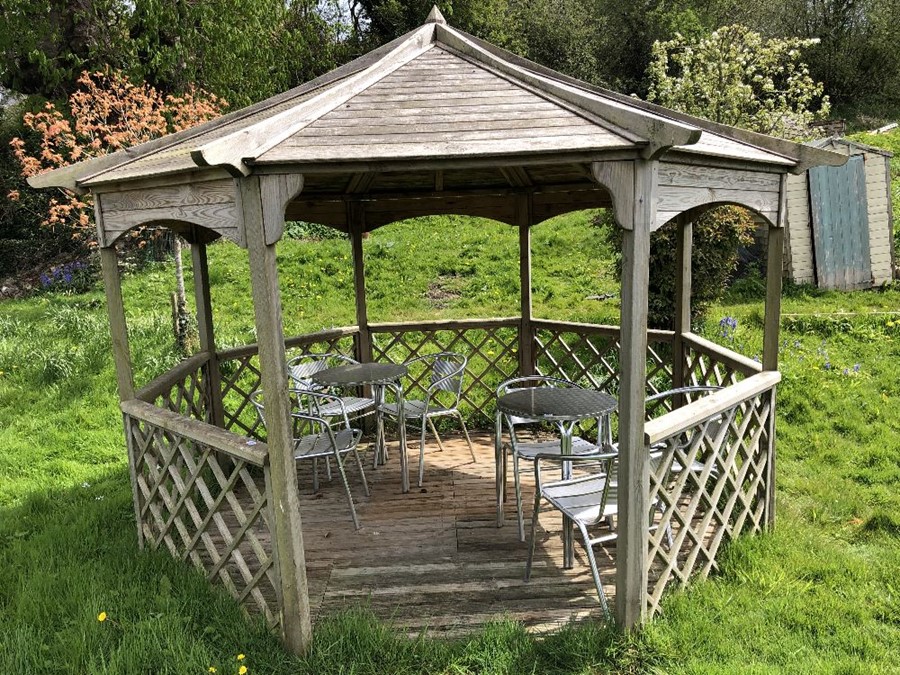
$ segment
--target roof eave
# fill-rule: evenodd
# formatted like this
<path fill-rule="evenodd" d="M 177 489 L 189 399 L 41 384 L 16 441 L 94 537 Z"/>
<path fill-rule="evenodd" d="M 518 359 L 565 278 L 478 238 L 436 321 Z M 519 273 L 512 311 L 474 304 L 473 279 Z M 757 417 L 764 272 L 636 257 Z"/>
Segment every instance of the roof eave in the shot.
<path fill-rule="evenodd" d="M 482 50 L 508 62 L 512 65 L 589 92 L 616 100 L 622 103 L 677 122 L 706 130 L 784 157 L 796 163 L 791 172 L 800 173 L 813 166 L 840 166 L 846 162 L 846 157 L 839 153 L 823 150 L 806 145 L 718 123 L 676 111 L 623 94 L 602 88 L 562 74 L 463 32 L 453 29 Z M 678 143 L 674 145 L 688 145 L 688 143 Z"/>

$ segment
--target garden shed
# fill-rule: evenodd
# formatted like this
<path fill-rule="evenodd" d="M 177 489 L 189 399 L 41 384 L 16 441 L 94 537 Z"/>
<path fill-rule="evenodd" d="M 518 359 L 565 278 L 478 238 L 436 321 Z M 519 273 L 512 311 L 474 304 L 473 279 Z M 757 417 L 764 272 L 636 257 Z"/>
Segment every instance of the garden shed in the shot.
<path fill-rule="evenodd" d="M 334 500 L 304 498 L 299 491 L 286 363 L 288 352 L 338 352 L 363 363 L 396 363 L 430 351 L 465 350 L 469 356 L 463 401 L 489 421 L 495 412 L 498 381 L 537 374 L 558 376 L 617 398 L 617 539 L 605 563 L 619 625 L 630 629 L 659 611 L 664 592 L 714 571 L 721 545 L 740 534 L 763 531 L 775 521 L 775 418 L 786 177 L 814 166 L 843 164 L 840 154 L 715 124 L 582 83 L 452 28 L 435 7 L 424 25 L 345 66 L 289 92 L 178 134 L 28 179 L 34 187 L 63 187 L 93 194 L 140 546 L 160 548 L 190 563 L 281 632 L 287 647 L 300 653 L 310 644 L 312 622 L 329 608 L 367 597 L 381 617 L 432 628 L 448 617 L 469 628 L 501 613 L 527 622 L 568 621 L 586 607 L 583 581 L 571 562 L 560 564 L 555 532 L 542 543 L 543 583 L 523 583 L 525 551 L 514 526 L 501 527 L 503 488 L 494 471 L 498 445 L 484 434 L 474 459 L 452 465 L 453 452 L 437 453 L 426 491 L 403 490 L 396 460 L 380 468 L 370 497 L 359 505 L 363 529 L 354 531 L 335 519 Z M 439 213 L 487 217 L 516 229 L 520 294 L 514 316 L 392 323 L 370 323 L 366 296 L 364 234 L 408 218 Z M 692 220 L 722 203 L 747 207 L 767 222 L 768 265 L 762 361 L 752 360 L 691 331 Z M 116 245 L 126 231 L 143 225 L 169 226 L 191 242 L 200 351 L 149 383 L 134 381 Z M 532 314 L 531 230 L 555 215 L 596 207 L 611 208 L 623 232 L 620 322 L 615 326 L 544 320 Z M 287 219 L 321 223 L 349 234 L 357 325 L 286 337 L 275 251 Z M 216 345 L 207 245 L 218 238 L 247 249 L 257 343 L 226 349 Z M 678 224 L 675 330 L 651 330 L 647 325 L 651 235 L 670 220 Z M 688 384 L 716 391 L 648 416 L 647 396 Z M 265 391 L 265 434 L 250 402 L 258 389 Z M 690 467 L 702 456 L 704 468 L 667 480 L 674 467 Z"/>
<path fill-rule="evenodd" d="M 785 242 L 785 273 L 793 282 L 815 284 L 821 288 L 847 290 L 870 288 L 891 281 L 896 263 L 894 259 L 890 169 L 892 153 L 843 138 L 834 137 L 812 142 L 813 146 L 848 155 L 847 163 L 839 167 L 815 167 L 788 179 L 788 214 Z"/>

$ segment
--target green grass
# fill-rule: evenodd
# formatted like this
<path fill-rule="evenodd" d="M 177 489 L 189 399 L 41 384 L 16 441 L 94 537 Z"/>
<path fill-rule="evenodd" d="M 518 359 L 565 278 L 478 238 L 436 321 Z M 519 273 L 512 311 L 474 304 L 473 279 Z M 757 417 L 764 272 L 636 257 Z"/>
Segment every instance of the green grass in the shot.
<path fill-rule="evenodd" d="M 778 529 L 771 535 L 743 539 L 728 548 L 717 576 L 665 599 L 665 614 L 639 636 L 620 637 L 599 626 L 572 628 L 542 640 L 532 639 L 517 625 L 500 621 L 462 643 L 402 639 L 374 620 L 363 606 L 319 624 L 311 654 L 303 661 L 289 658 L 259 622 L 246 619 L 226 594 L 165 553 L 138 552 L 102 295 L 98 289 L 79 296 L 50 295 L 0 304 L 0 662 L 6 672 L 176 673 L 237 672 L 236 654 L 244 653 L 251 673 L 351 673 L 835 672 L 897 672 L 900 626 L 900 315 L 874 314 L 900 309 L 900 290 L 825 294 L 803 286 L 786 288 L 783 307 L 785 316 L 782 351 L 783 385 L 779 388 Z M 499 224 L 458 219 L 421 219 L 375 231 L 366 241 L 370 314 L 373 321 L 512 315 L 518 312 L 517 240 L 513 229 Z M 571 216 L 537 228 L 533 234 L 535 315 L 551 318 L 617 322 L 618 300 L 587 300 L 587 296 L 618 292 L 609 249 L 584 216 Z M 354 323 L 348 241 L 283 241 L 278 250 L 287 334 Z M 138 384 L 145 382 L 174 363 L 167 295 L 173 287 L 169 265 L 158 265 L 126 278 L 125 293 Z M 226 244 L 210 247 L 212 291 L 220 345 L 239 345 L 254 340 L 247 253 Z M 697 330 L 750 356 L 762 353 L 762 293 L 759 281 L 740 282 Z M 726 315 L 739 319 L 733 342 L 718 335 L 718 321 Z"/>

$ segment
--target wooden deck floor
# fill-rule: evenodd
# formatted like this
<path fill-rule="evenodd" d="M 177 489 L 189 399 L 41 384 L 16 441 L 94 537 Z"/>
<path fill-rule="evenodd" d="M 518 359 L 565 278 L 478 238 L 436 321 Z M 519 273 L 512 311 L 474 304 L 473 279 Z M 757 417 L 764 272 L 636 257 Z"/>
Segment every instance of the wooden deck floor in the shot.
<path fill-rule="evenodd" d="M 418 489 L 412 476 L 418 454 L 417 442 L 410 440 L 411 493 L 400 492 L 399 458 L 394 443 L 389 463 L 373 471 L 369 452 L 362 455 L 372 496 L 365 498 L 356 468 L 348 464 L 348 474 L 363 529 L 354 532 L 342 485 L 337 477 L 330 483 L 323 480 L 318 494 L 312 495 L 308 463 L 302 466 L 300 478 L 302 520 L 310 590 L 314 620 L 338 609 L 361 605 L 369 606 L 377 616 L 413 634 L 422 630 L 447 635 L 463 634 L 494 618 L 507 617 L 521 621 L 532 631 L 546 631 L 573 620 L 603 617 L 583 551 L 576 544 L 576 567 L 568 572 L 562 569 L 561 521 L 558 513 L 546 511 L 539 519 L 537 551 L 531 582 L 523 582 L 527 547 L 518 540 L 514 504 L 507 508 L 505 526 L 496 528 L 492 437 L 473 433 L 478 461 L 473 464 L 464 440 L 455 436 L 444 439 L 445 451 L 441 452 L 432 441 L 426 447 L 425 484 Z M 608 598 L 614 600 L 614 546 L 596 550 Z M 525 477 L 526 531 L 530 523 L 532 479 Z"/>

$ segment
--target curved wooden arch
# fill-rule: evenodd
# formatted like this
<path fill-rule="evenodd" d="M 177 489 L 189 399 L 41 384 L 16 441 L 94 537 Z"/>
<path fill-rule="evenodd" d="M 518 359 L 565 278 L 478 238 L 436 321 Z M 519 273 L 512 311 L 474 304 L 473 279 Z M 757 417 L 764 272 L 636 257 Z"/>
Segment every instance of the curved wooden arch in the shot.
<path fill-rule="evenodd" d="M 104 247 L 112 246 L 125 233 L 137 227 L 146 226 L 163 226 L 177 232 L 190 241 L 195 234 L 202 233 L 203 240 L 210 241 L 209 233 L 213 233 L 212 238 L 223 237 L 244 247 L 243 231 L 234 180 L 225 178 L 178 185 L 150 186 L 95 194 L 95 209 L 100 244 Z"/>

